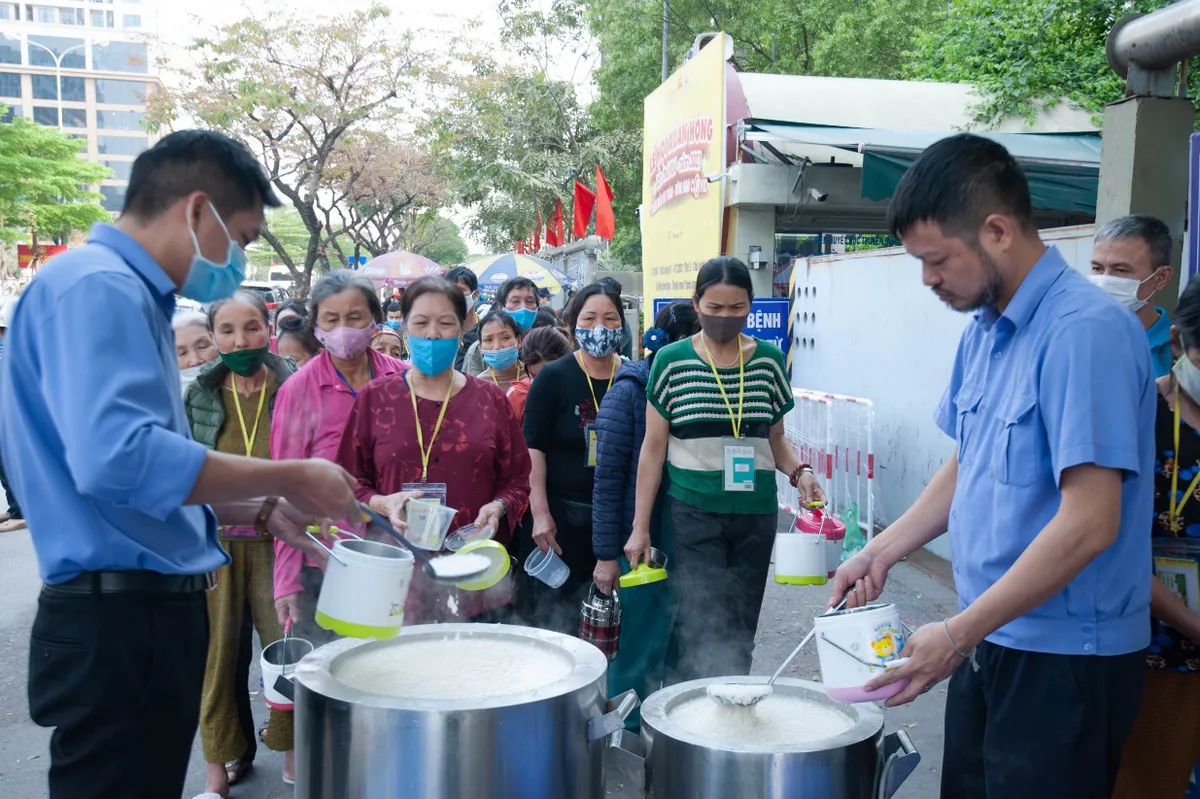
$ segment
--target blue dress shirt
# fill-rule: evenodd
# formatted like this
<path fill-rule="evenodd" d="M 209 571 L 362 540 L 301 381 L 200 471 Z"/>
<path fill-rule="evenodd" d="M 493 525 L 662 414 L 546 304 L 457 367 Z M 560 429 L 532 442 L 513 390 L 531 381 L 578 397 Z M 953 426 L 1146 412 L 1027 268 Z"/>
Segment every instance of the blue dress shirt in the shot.
<path fill-rule="evenodd" d="M 7 334 L 5 356 L 0 363 L 0 440 L 6 470 L 28 521 L 43 581 L 54 584 L 92 570 L 148 570 L 168 574 L 201 574 L 229 562 L 218 542 L 215 515 L 206 506 L 184 506 L 206 459 L 206 448 L 191 439 L 183 407 L 171 319 L 175 308 L 174 283 L 143 247 L 111 225 L 97 224 L 85 245 L 49 260 L 24 292 Z"/>
<path fill-rule="evenodd" d="M 1061 500 L 1059 482 L 1064 469 L 1087 463 L 1123 471 L 1118 539 L 1082 571 L 1067 587 L 1027 614 L 998 629 L 987 639 L 997 645 L 1028 651 L 1074 655 L 1114 655 L 1136 651 L 1149 645 L 1149 604 L 1152 573 L 1149 522 L 1153 513 L 1155 390 L 1148 341 L 1138 319 L 1071 268 L 1052 246 L 1024 279 L 1002 316 L 989 307 L 978 312 L 960 341 L 950 383 L 935 418 L 940 428 L 958 442 L 958 474 L 949 525 L 953 570 L 961 608 L 966 608 L 1004 575 L 1057 512 Z"/>
<path fill-rule="evenodd" d="M 1159 316 L 1153 325 L 1146 330 L 1151 352 L 1155 377 L 1162 377 L 1171 373 L 1174 361 L 1170 340 L 1170 331 L 1172 323 L 1165 309 L 1156 307 Z"/>

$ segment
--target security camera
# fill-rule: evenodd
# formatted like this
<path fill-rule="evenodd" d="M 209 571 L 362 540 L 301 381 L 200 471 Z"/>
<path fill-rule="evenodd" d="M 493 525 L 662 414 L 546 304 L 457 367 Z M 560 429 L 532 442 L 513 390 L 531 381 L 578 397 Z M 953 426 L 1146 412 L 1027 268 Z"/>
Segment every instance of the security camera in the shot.
<path fill-rule="evenodd" d="M 808 189 L 808 193 L 811 198 L 817 202 L 825 202 L 828 198 L 828 192 L 822 190 L 816 187 L 812 187 Z"/>

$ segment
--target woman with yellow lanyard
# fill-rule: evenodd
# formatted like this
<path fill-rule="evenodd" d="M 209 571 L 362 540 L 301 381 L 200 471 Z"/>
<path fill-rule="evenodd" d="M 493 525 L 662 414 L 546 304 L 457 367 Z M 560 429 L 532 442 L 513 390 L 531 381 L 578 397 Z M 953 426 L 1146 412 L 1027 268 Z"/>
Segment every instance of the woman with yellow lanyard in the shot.
<path fill-rule="evenodd" d="M 1139 714 L 1123 750 L 1113 799 L 1184 796 L 1194 766 L 1200 759 L 1200 615 L 1195 610 L 1195 557 L 1200 551 L 1200 378 L 1200 281 L 1191 281 L 1181 295 L 1176 310 L 1176 326 L 1171 328 L 1170 339 L 1175 363 L 1172 373 L 1157 380 L 1159 395 L 1155 427 L 1155 515 L 1151 528 L 1157 579 L 1151 582 L 1151 641 L 1146 654 L 1148 671 L 1142 688 Z"/>
<path fill-rule="evenodd" d="M 491 382 L 503 391 L 506 395 L 510 386 L 523 378 L 523 372 L 518 349 L 522 335 L 517 322 L 512 316 L 502 309 L 493 309 L 484 317 L 479 326 L 480 336 L 479 341 L 482 360 L 486 367 L 483 372 L 478 375 L 480 379 Z"/>
<path fill-rule="evenodd" d="M 437 501 L 457 510 L 451 529 L 471 524 L 494 527 L 493 539 L 506 546 L 528 503 L 530 458 L 519 427 L 503 392 L 490 382 L 458 372 L 453 367 L 468 313 L 463 294 L 455 285 L 439 277 L 424 277 L 409 286 L 403 298 L 403 319 L 412 366 L 407 372 L 377 379 L 359 390 L 339 447 L 337 462 L 358 479 L 357 498 L 404 530 L 408 502 L 415 498 Z M 433 582 L 420 570 L 416 570 L 405 607 L 405 624 L 475 619 L 510 602 L 507 581 L 485 591 L 465 591 Z"/>
<path fill-rule="evenodd" d="M 273 575 L 275 556 L 273 539 L 266 531 L 265 519 L 253 527 L 224 527 L 219 538 L 233 561 L 220 569 L 216 587 L 206 593 L 210 632 L 200 720 L 200 738 L 207 767 L 205 791 L 227 797 L 230 785 L 239 781 L 249 770 L 255 754 L 256 742 L 248 689 L 249 636 L 242 637 L 244 614 L 248 612 L 263 643 L 279 640 L 283 633 L 274 606 Z M 207 318 L 220 359 L 204 367 L 185 395 L 185 407 L 193 438 L 216 451 L 269 459 L 269 441 L 276 391 L 296 371 L 295 361 L 269 353 L 270 333 L 268 309 L 258 293 L 241 290 L 228 299 L 212 303 Z M 271 710 L 264 741 L 271 750 L 286 752 L 283 778 L 289 782 L 294 778 L 292 711 Z"/>
<path fill-rule="evenodd" d="M 670 482 L 665 516 L 670 520 L 674 550 L 669 576 L 680 599 L 672 639 L 679 658 L 666 676 L 668 683 L 707 677 L 748 673 L 777 523 L 776 469 L 787 475 L 805 502 L 825 499 L 809 465 L 800 463 L 784 435 L 783 420 L 794 404 L 781 349 L 740 333 L 752 308 L 753 290 L 748 268 L 736 258 L 720 257 L 706 262 L 699 271 L 693 300 L 702 332 L 664 347 L 656 353 L 647 384 L 646 432 L 639 460 L 633 531 L 624 551 L 632 568 L 649 557 L 651 518 L 666 459 Z"/>
<path fill-rule="evenodd" d="M 523 430 L 534 462 L 531 477 L 532 545 L 558 553 L 570 569 L 568 581 L 556 590 L 535 582 L 530 583 L 531 622 L 538 627 L 573 634 L 579 630 L 579 606 L 588 589 L 596 563 L 592 542 L 592 500 L 597 448 L 596 415 L 619 367 L 622 330 L 621 297 L 603 284 L 593 283 L 576 293 L 564 312 L 564 321 L 578 349 L 573 355 L 546 364 L 531 385 L 526 402 Z"/>

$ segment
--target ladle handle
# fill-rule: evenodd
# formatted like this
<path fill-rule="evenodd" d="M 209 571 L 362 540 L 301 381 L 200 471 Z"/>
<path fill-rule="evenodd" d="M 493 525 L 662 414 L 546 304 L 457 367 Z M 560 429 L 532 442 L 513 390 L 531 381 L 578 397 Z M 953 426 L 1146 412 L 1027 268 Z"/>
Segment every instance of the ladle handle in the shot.
<path fill-rule="evenodd" d="M 329 556 L 333 558 L 344 565 L 348 565 L 334 552 L 335 551 L 310 531 L 306 530 L 305 535 L 320 547 L 324 549 L 328 552 Z"/>
<path fill-rule="evenodd" d="M 799 644 L 784 661 L 769 680 L 767 685 L 772 686 L 785 669 L 815 634 L 816 631 L 815 626 L 802 640 Z M 838 605 L 826 612 L 826 614 L 836 612 L 842 609 L 848 598 L 849 592 L 847 591 Z"/>
<path fill-rule="evenodd" d="M 392 526 L 390 522 L 365 504 L 359 503 L 360 509 L 368 521 L 395 539 L 407 549 L 422 566 L 426 573 L 436 578 L 436 573 L 431 564 L 428 555 L 412 544 Z"/>

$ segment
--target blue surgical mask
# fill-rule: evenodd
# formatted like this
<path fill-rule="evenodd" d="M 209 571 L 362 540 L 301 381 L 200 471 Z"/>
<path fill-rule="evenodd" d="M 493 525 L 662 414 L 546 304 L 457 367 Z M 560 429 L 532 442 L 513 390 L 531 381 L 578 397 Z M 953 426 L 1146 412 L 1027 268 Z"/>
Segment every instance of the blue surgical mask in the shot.
<path fill-rule="evenodd" d="M 386 326 L 394 330 L 400 330 L 404 322 L 397 320 L 387 320 L 385 323 Z"/>
<path fill-rule="evenodd" d="M 425 375 L 430 376 L 438 375 L 453 367 L 460 345 L 459 338 L 449 338 L 431 339 L 408 335 L 408 342 L 410 359 L 414 367 Z"/>
<path fill-rule="evenodd" d="M 528 331 L 532 327 L 537 315 L 537 311 L 529 308 L 520 308 L 513 310 L 508 310 L 507 313 L 517 322 L 519 329 L 523 332 Z"/>
<path fill-rule="evenodd" d="M 518 348 L 516 344 L 512 346 L 492 351 L 482 351 L 482 360 L 486 365 L 494 370 L 504 370 L 509 368 L 518 360 Z"/>
<path fill-rule="evenodd" d="M 609 328 L 601 325 L 590 329 L 586 328 L 576 327 L 575 332 L 575 338 L 582 350 L 589 355 L 598 358 L 606 357 L 617 351 L 621 345 L 623 334 L 623 328 Z"/>
<path fill-rule="evenodd" d="M 228 241 L 227 258 L 225 264 L 218 264 L 203 257 L 194 228 L 188 227 L 194 246 L 194 254 L 187 278 L 178 293 L 183 297 L 205 303 L 227 298 L 233 295 L 244 280 L 247 260 L 245 253 L 233 240 L 220 216 L 209 201 L 209 208 L 226 234 Z"/>

